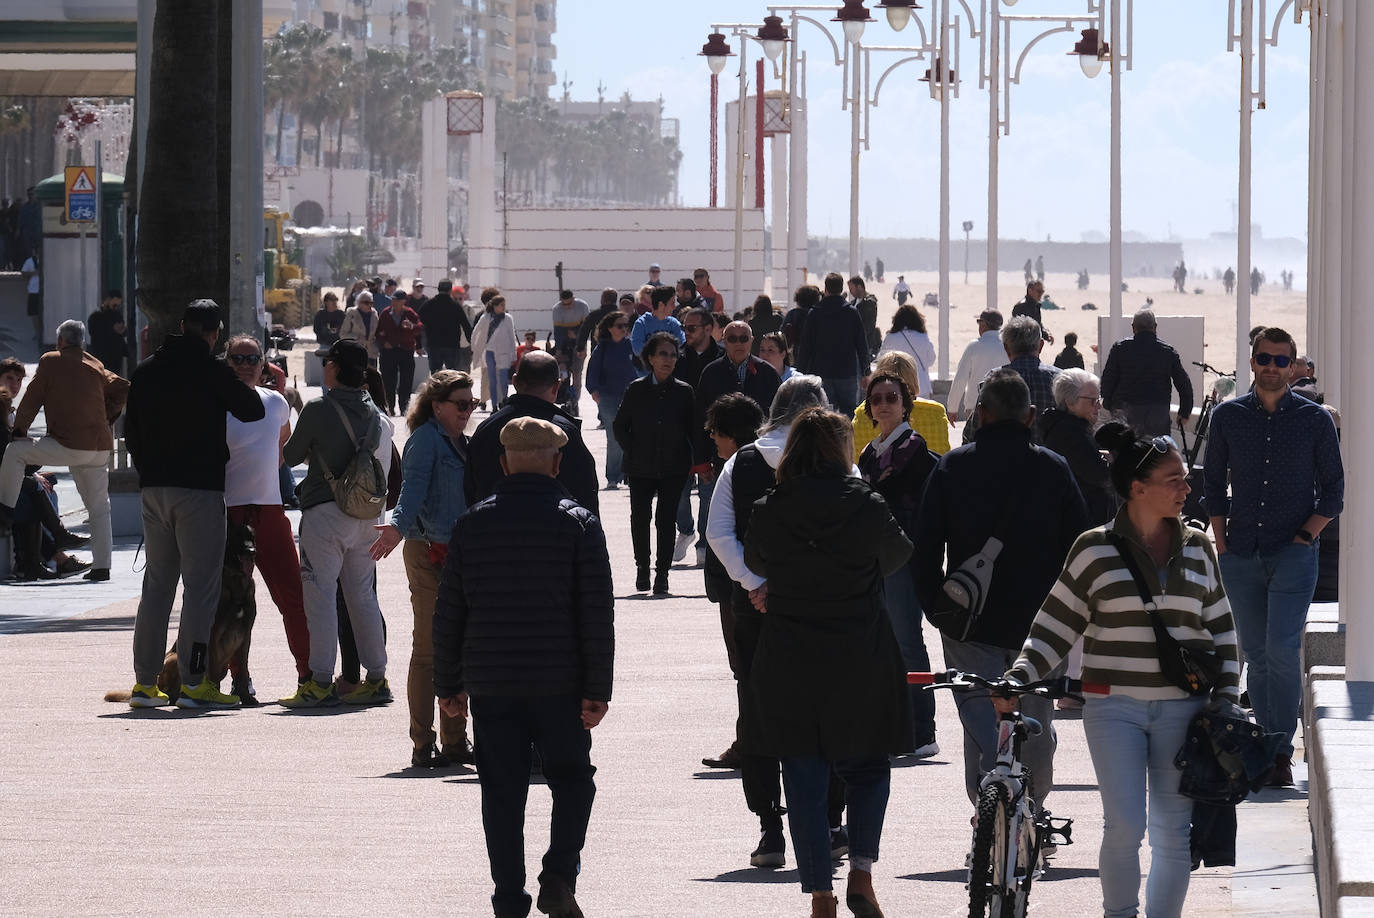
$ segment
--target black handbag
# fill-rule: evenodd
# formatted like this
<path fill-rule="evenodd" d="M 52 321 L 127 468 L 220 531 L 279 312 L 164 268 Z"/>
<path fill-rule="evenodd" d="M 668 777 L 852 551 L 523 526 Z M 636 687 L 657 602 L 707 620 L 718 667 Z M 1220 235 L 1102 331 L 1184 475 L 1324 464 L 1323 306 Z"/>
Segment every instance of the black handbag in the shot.
<path fill-rule="evenodd" d="M 1121 555 L 1134 581 L 1145 609 L 1149 615 L 1155 635 L 1160 671 L 1169 682 L 1193 696 L 1208 695 L 1218 683 L 1223 669 L 1221 660 L 1216 653 L 1189 648 L 1179 643 L 1170 633 L 1158 615 L 1153 595 L 1135 561 L 1126 540 L 1114 532 L 1108 532 L 1107 538 Z"/>

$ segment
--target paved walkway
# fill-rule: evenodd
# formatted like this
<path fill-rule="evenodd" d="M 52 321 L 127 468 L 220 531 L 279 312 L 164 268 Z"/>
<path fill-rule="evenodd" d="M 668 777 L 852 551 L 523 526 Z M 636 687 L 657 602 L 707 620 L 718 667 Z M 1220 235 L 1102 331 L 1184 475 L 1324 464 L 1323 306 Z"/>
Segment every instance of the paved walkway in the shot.
<path fill-rule="evenodd" d="M 104 915 L 175 911 L 208 915 L 488 915 L 489 885 L 474 772 L 411 770 L 403 689 L 409 652 L 410 610 L 399 551 L 379 567 L 379 591 L 389 624 L 390 677 L 401 701 L 387 708 L 294 713 L 273 704 L 244 711 L 191 715 L 173 710 L 136 711 L 100 700 L 105 691 L 129 688 L 131 635 L 140 575 L 132 568 L 135 545 L 120 546 L 109 584 L 0 585 L 0 745 L 6 752 L 0 775 L 0 882 L 6 915 Z M 610 714 L 594 734 L 598 791 L 578 895 L 589 917 L 807 915 L 794 868 L 763 872 L 747 866 L 757 832 L 734 773 L 704 770 L 698 759 L 725 748 L 732 732 L 735 699 L 715 612 L 705 599 L 699 569 L 674 568 L 671 597 L 652 599 L 632 593 L 626 490 L 601 494 L 617 585 L 617 672 Z M 959 725 L 947 693 L 938 699 L 941 755 L 896 770 L 875 885 L 889 917 L 966 915 L 964 856 L 969 844 L 969 806 L 963 792 Z M 1241 864 L 1235 869 L 1203 869 L 1193 875 L 1188 914 L 1315 916 L 1304 786 L 1291 791 L 1266 793 L 1241 808 Z M 1101 915 L 1096 853 L 1103 829 L 1097 787 L 1077 717 L 1060 718 L 1053 812 L 1075 818 L 1075 846 L 1064 848 L 1031 897 L 1035 913 L 1073 918 Z M 261 699 L 289 694 L 295 679 L 278 617 L 262 586 L 251 668 Z M 536 785 L 530 796 L 527 844 L 532 883 L 547 833 L 549 795 Z M 589 409 L 586 438 L 600 461 L 605 441 Z M 78 506 L 69 482 L 63 481 L 64 508 Z"/>

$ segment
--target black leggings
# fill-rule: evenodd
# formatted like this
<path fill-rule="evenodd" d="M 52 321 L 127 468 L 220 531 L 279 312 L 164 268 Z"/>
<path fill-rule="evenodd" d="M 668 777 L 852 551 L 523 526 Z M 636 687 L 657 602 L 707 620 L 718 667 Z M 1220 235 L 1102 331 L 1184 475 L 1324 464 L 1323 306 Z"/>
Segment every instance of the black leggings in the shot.
<path fill-rule="evenodd" d="M 687 475 L 656 478 L 629 476 L 632 545 L 636 566 L 641 569 L 648 568 L 650 561 L 649 523 L 652 514 L 657 537 L 657 572 L 667 572 L 672 565 L 676 534 L 676 515 L 682 492 L 686 485 Z M 657 508 L 655 514 L 653 504 L 657 497 Z"/>
<path fill-rule="evenodd" d="M 341 676 L 345 682 L 357 683 L 361 681 L 361 667 L 347 606 L 341 585 L 336 585 L 336 607 L 340 648 Z M 382 624 L 384 642 L 386 635 L 386 623 L 383 617 Z M 373 592 L 376 593 L 376 579 L 374 571 Z"/>

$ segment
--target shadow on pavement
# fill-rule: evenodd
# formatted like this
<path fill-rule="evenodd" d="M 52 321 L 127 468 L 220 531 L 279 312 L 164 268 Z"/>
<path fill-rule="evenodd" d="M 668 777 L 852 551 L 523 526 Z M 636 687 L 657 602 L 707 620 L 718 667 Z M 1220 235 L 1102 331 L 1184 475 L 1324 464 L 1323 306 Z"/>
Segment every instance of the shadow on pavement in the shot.
<path fill-rule="evenodd" d="M 710 769 L 693 773 L 693 779 L 706 780 L 713 780 L 728 779 L 739 780 L 741 777 L 741 772 L 737 769 Z"/>
<path fill-rule="evenodd" d="M 786 870 L 774 870 L 750 867 L 726 872 L 713 877 L 696 878 L 696 882 L 750 883 L 760 884 L 795 884 L 799 882 L 799 877 L 796 869 Z"/>
<path fill-rule="evenodd" d="M 910 756 L 904 756 L 893 759 L 890 763 L 890 767 L 895 768 L 907 768 L 931 765 L 944 765 L 953 760 L 938 754 L 937 755 L 921 759 L 914 758 Z"/>
<path fill-rule="evenodd" d="M 220 715 L 231 715 L 239 713 L 239 709 L 183 709 L 172 706 L 168 707 L 135 709 L 126 707 L 124 711 L 97 715 L 101 719 L 142 720 L 172 720 L 205 718 Z"/>
<path fill-rule="evenodd" d="M 1056 782 L 1053 789 L 1054 791 L 1063 792 L 1090 792 L 1100 790 L 1100 786 L 1095 783 L 1079 783 L 1081 784 L 1067 783 L 1063 784 Z"/>
<path fill-rule="evenodd" d="M 899 875 L 896 879 L 900 880 L 946 882 L 956 882 L 964 885 L 968 880 L 968 868 L 961 869 L 903 875 Z"/>
<path fill-rule="evenodd" d="M 411 779 L 430 778 L 447 779 L 446 776 L 453 775 L 463 775 L 476 776 L 475 769 L 468 766 L 452 766 L 441 768 L 434 768 L 410 766 L 396 771 L 374 777 L 390 779 Z M 451 780 L 450 783 L 459 783 Z"/>
<path fill-rule="evenodd" d="M 83 618 L 56 620 L 36 619 L 24 616 L 0 614 L 0 633 L 9 634 L 102 632 L 129 630 L 134 627 L 135 616 L 112 616 L 93 618 Z"/>

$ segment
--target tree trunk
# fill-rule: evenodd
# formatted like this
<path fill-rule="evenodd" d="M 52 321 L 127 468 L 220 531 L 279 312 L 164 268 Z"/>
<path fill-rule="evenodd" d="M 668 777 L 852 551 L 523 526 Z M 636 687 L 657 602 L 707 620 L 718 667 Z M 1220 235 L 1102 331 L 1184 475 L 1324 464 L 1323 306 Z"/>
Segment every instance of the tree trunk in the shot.
<path fill-rule="evenodd" d="M 157 348 L 168 333 L 176 333 L 183 310 L 193 299 L 215 295 L 220 226 L 216 146 L 217 124 L 217 55 L 205 53 L 208 38 L 211 48 L 217 31 L 217 4 L 188 0 L 159 0 L 154 22 L 146 160 L 142 185 L 139 191 L 139 230 L 137 249 L 140 306 L 149 320 L 149 348 Z"/>
<path fill-rule="evenodd" d="M 231 257 L 232 241 L 229 233 L 231 205 L 231 176 L 233 151 L 232 112 L 233 78 L 233 0 L 214 0 L 218 23 L 214 46 L 217 57 L 216 139 L 215 158 L 218 180 L 215 185 L 218 195 L 216 222 L 217 235 L 214 262 L 214 287 L 209 295 L 220 305 L 226 334 L 242 330 L 230 326 Z"/>

